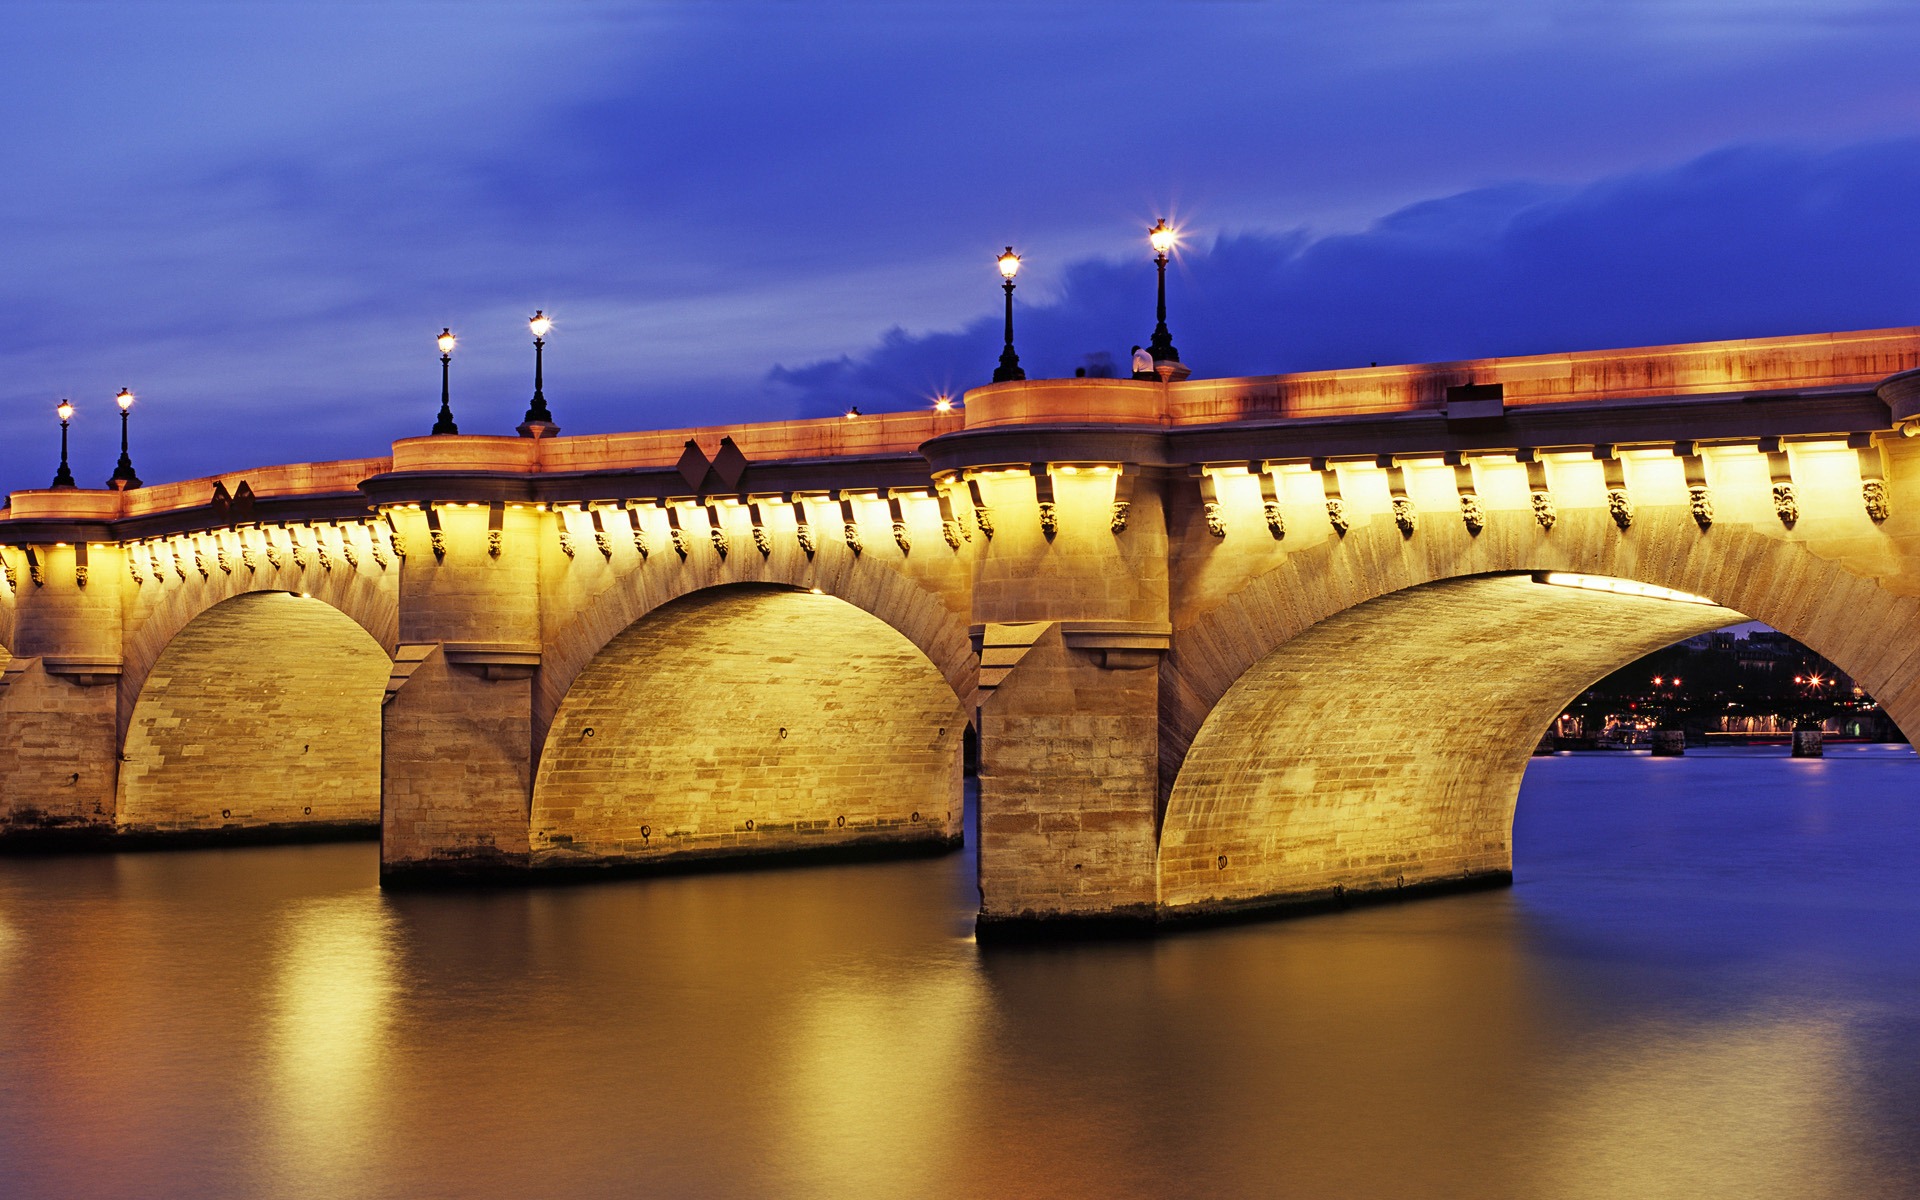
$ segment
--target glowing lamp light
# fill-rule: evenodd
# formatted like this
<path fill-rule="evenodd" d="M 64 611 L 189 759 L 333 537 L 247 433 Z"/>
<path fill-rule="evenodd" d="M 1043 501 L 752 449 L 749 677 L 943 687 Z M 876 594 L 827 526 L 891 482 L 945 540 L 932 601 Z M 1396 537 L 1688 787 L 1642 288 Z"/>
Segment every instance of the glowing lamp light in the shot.
<path fill-rule="evenodd" d="M 455 336 L 451 334 L 450 328 L 443 328 L 442 334 L 438 336 L 437 341 L 438 348 L 443 355 L 449 355 L 454 350 L 457 340 Z"/>
<path fill-rule="evenodd" d="M 59 418 L 63 423 L 70 420 L 75 410 L 70 400 L 63 399 L 56 405 L 56 411 Z"/>
<path fill-rule="evenodd" d="M 1179 236 L 1176 229 L 1168 225 L 1164 219 L 1160 219 L 1148 232 L 1150 242 L 1157 255 L 1167 255 L 1176 244 Z"/>
<path fill-rule="evenodd" d="M 551 329 L 553 324 L 552 320 L 541 311 L 537 311 L 529 321 L 529 328 L 535 338 L 543 339 Z"/>
<path fill-rule="evenodd" d="M 1015 278 L 1021 263 L 1021 258 L 1009 244 L 996 261 L 998 269 L 1003 278 L 1003 289 L 1005 300 L 1004 343 L 999 363 L 991 376 L 994 383 L 1023 380 L 1027 377 L 1020 365 L 1014 344 L 1013 321 L 1013 295 L 1015 288 Z"/>
<path fill-rule="evenodd" d="M 127 412 L 131 407 L 134 401 L 134 395 L 129 389 L 123 388 L 117 394 L 115 398 L 118 406 L 122 412 Z"/>
<path fill-rule="evenodd" d="M 943 414 L 950 413 L 954 407 L 953 401 L 950 396 L 942 394 L 936 397 L 933 405 L 935 412 Z"/>

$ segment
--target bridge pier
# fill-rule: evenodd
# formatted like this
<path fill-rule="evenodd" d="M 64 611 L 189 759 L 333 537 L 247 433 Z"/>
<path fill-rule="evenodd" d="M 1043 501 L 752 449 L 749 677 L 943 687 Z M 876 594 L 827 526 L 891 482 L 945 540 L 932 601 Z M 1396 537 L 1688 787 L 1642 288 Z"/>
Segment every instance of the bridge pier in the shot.
<path fill-rule="evenodd" d="M 409 672 L 390 687 L 382 722 L 382 879 L 502 875 L 523 872 L 529 864 L 528 821 L 534 758 L 534 680 L 540 648 L 540 535 L 547 516 L 528 504 L 500 508 L 500 539 L 489 539 L 491 505 L 473 502 L 436 505 L 431 501 L 387 510 L 405 559 L 400 581 L 399 657 Z"/>
<path fill-rule="evenodd" d="M 981 717 L 980 822 L 981 925 L 983 929 L 1044 924 L 1147 923 L 1154 919 L 1158 758 L 1158 663 L 1131 661 L 1109 667 L 1099 662 L 1099 652 L 1071 647 L 1059 623 L 1051 623 L 1025 654 L 1014 677 L 997 690 Z"/>
<path fill-rule="evenodd" d="M 117 549 L 75 542 L 8 551 L 10 572 L 16 579 L 12 648 L 0 684 L 0 834 L 11 840 L 105 836 L 113 832 L 118 771 L 117 684 L 121 671 L 121 599 Z"/>
<path fill-rule="evenodd" d="M 1038 442 L 1030 448 L 1048 457 L 1018 468 L 972 469 L 967 459 L 998 448 L 975 449 L 956 437 L 934 464 L 952 464 L 954 483 L 979 496 L 994 531 L 974 560 L 974 634 L 981 658 L 980 873 L 982 928 L 1065 923 L 1150 922 L 1154 912 L 1158 800 L 1160 663 L 1169 640 L 1166 530 L 1162 481 L 1140 469 L 1137 447 Z M 1068 467 L 1059 461 L 1096 455 L 1112 456 L 1100 464 Z"/>

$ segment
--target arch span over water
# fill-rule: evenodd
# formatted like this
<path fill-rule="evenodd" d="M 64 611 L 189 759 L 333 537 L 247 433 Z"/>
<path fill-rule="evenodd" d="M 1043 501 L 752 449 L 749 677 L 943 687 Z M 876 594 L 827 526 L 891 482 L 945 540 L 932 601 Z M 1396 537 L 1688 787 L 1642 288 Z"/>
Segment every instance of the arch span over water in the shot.
<path fill-rule="evenodd" d="M 175 634 L 146 676 L 131 715 L 119 779 L 117 825 L 128 832 L 174 833 L 220 828 L 378 824 L 381 792 L 381 703 L 392 660 L 357 621 L 322 601 L 279 591 L 254 591 L 228 599 L 201 612 Z"/>
<path fill-rule="evenodd" d="M 961 751 L 966 714 L 946 677 L 913 642 L 874 615 L 833 596 L 788 587 L 738 584 L 709 588 L 662 605 L 617 634 L 574 678 L 545 740 L 533 788 L 530 847 L 536 865 L 634 863 L 707 855 L 790 851 L 879 842 L 954 842 L 961 829 Z"/>
<path fill-rule="evenodd" d="M 1320 620 L 1263 655 L 1229 687 L 1198 730 L 1173 785 L 1162 826 L 1158 905 L 1173 913 L 1507 876 L 1511 870 L 1511 824 L 1522 777 L 1540 733 L 1572 697 L 1619 666 L 1690 635 L 1749 619 L 1748 614 L 1724 606 L 1548 584 L 1543 573 L 1503 573 L 1442 580 L 1387 593 Z"/>

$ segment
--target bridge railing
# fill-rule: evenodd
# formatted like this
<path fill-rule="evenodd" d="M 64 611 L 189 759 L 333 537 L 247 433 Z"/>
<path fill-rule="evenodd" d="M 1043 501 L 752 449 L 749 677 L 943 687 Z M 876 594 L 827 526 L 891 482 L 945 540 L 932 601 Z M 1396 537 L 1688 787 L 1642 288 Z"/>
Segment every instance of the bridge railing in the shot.
<path fill-rule="evenodd" d="M 410 471 L 570 474 L 671 469 L 692 439 L 710 456 L 729 437 L 751 463 L 914 456 L 924 443 L 947 433 L 1009 425 L 1124 424 L 1173 427 L 1283 418 L 1363 416 L 1442 409 L 1451 387 L 1498 384 L 1504 407 L 1870 386 L 1898 373 L 1920 368 L 1920 326 L 1875 330 L 1223 379 L 1188 380 L 1165 384 L 1112 379 L 1074 378 L 996 384 L 967 393 L 964 407 L 944 413 L 929 409 L 828 418 L 534 439 L 479 436 L 417 437 L 395 442 L 391 456 L 268 466 L 117 492 L 89 489 L 33 490 L 14 492 L 0 520 L 115 521 L 205 506 L 217 483 L 234 495 L 243 481 L 259 499 L 349 495 L 371 476 Z"/>

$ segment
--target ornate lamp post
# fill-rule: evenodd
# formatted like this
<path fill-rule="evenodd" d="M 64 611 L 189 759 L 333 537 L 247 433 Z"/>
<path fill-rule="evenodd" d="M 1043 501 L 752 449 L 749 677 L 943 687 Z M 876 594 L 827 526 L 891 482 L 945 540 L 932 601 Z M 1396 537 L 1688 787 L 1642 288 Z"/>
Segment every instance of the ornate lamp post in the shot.
<path fill-rule="evenodd" d="M 553 325 L 541 309 L 529 321 L 529 328 L 533 335 L 536 354 L 535 385 L 530 407 L 517 431 L 521 436 L 537 438 L 555 435 L 560 431 L 549 410 L 543 392 L 543 360 L 544 338 Z"/>
<path fill-rule="evenodd" d="M 459 433 L 450 409 L 449 377 L 450 357 L 457 340 L 448 327 L 443 329 L 437 340 L 442 364 L 442 402 L 437 419 L 431 431 L 433 435 L 455 435 Z"/>
<path fill-rule="evenodd" d="M 68 458 L 68 427 L 74 408 L 70 400 L 61 399 L 55 408 L 60 420 L 61 434 L 61 448 L 59 468 L 50 486 L 54 488 L 77 488 L 77 483 L 70 469 Z"/>
<path fill-rule="evenodd" d="M 117 490 L 128 490 L 140 487 L 141 482 L 134 470 L 128 450 L 128 426 L 129 412 L 134 400 L 134 394 L 124 387 L 116 396 L 116 402 L 120 410 L 122 421 L 122 443 L 120 456 L 115 469 L 107 482 L 108 487 Z"/>
<path fill-rule="evenodd" d="M 1002 276 L 1005 295 L 1005 319 L 1004 348 L 992 377 L 993 382 L 1024 380 L 1026 376 L 1019 363 L 1013 340 L 1013 294 L 1015 286 L 1015 277 L 1020 267 L 1021 259 L 1009 245 L 997 261 L 998 268 Z"/>
<path fill-rule="evenodd" d="M 1155 362 L 1179 362 L 1179 355 L 1171 340 L 1166 318 L 1166 271 L 1170 251 L 1177 242 L 1178 233 L 1161 218 L 1148 232 L 1150 242 L 1154 250 L 1158 276 L 1158 291 L 1156 315 L 1157 323 L 1148 347 L 1150 353 Z"/>

